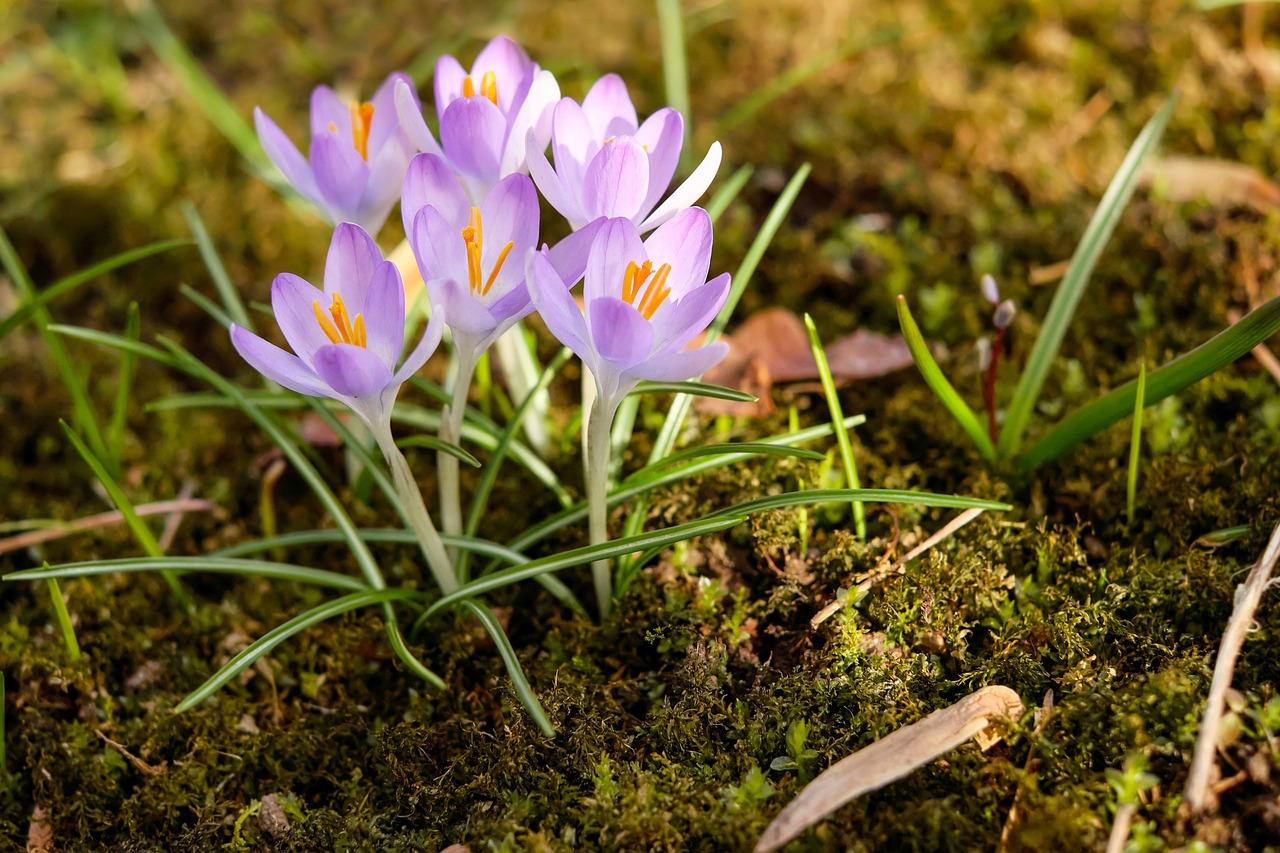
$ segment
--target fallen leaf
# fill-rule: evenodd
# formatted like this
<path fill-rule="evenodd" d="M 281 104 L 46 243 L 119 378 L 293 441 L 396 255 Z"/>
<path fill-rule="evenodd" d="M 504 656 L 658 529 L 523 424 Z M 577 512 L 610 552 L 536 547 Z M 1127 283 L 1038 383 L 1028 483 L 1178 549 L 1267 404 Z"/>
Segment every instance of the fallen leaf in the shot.
<path fill-rule="evenodd" d="M 33 809 L 29 825 L 26 846 L 26 853 L 53 853 L 54 847 L 51 827 L 45 820 L 47 812 L 37 804 Z"/>
<path fill-rule="evenodd" d="M 994 685 L 982 688 L 949 707 L 936 711 L 917 722 L 896 731 L 834 764 L 816 778 L 769 825 L 753 850 L 758 853 L 776 850 L 854 799 L 903 777 L 982 733 L 992 720 L 1007 717 L 1015 720 L 1025 710 L 1019 696 L 1007 686 Z"/>
<path fill-rule="evenodd" d="M 1213 204 L 1228 206 L 1248 206 L 1260 211 L 1266 211 L 1280 206 L 1280 187 L 1256 169 L 1246 164 L 1213 158 L 1173 156 L 1152 161 L 1143 172 L 1142 184 L 1159 186 L 1174 201 L 1205 200 Z"/>

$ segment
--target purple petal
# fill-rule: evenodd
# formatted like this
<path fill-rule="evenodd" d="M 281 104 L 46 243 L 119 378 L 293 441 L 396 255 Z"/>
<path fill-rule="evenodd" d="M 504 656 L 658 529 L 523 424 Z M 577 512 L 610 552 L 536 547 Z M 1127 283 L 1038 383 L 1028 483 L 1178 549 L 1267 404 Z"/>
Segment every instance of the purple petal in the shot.
<path fill-rule="evenodd" d="M 489 304 L 488 310 L 496 325 L 493 331 L 495 337 L 503 332 L 517 320 L 521 319 L 533 310 L 527 283 L 523 280 L 518 284 L 496 300 Z M 512 263 L 519 264 L 518 259 L 512 259 Z"/>
<path fill-rule="evenodd" d="M 322 200 L 314 179 L 310 165 L 286 134 L 259 108 L 255 107 L 254 118 L 258 137 L 268 157 L 284 175 L 287 181 L 300 193 L 318 203 Z"/>
<path fill-rule="evenodd" d="M 490 294 L 496 297 L 522 281 L 524 272 L 519 260 L 537 245 L 540 213 L 537 193 L 531 180 L 527 175 L 515 174 L 502 179 L 487 195 L 480 207 L 483 230 L 483 241 L 481 263 L 482 273 L 487 279 L 504 248 L 510 241 L 513 245 L 497 275 Z"/>
<path fill-rule="evenodd" d="M 497 107 L 482 96 L 455 100 L 446 110 L 441 120 L 441 141 L 446 156 L 458 171 L 488 182 L 496 182 L 506 130 L 505 122 Z"/>
<path fill-rule="evenodd" d="M 713 142 L 704 159 L 694 171 L 641 225 L 641 231 L 647 232 L 659 226 L 673 217 L 680 211 L 693 205 L 705 192 L 714 178 L 720 166 L 722 153 L 719 142 Z"/>
<path fill-rule="evenodd" d="M 332 212 L 341 212 L 344 216 L 335 216 L 339 221 L 357 209 L 369 178 L 369 166 L 354 148 L 350 139 L 341 142 L 338 135 L 326 133 L 313 139 L 310 152 L 310 161 L 317 186 Z"/>
<path fill-rule="evenodd" d="M 331 297 L 334 292 L 341 293 L 349 311 L 353 315 L 363 311 L 369 285 L 375 271 L 383 261 L 381 254 L 373 240 L 363 228 L 352 223 L 342 223 L 334 231 L 325 264 L 324 279 L 324 293 Z"/>
<path fill-rule="evenodd" d="M 361 397 L 378 394 L 392 382 L 392 372 L 378 355 L 365 348 L 349 344 L 330 344 L 316 351 L 313 362 L 317 376 L 339 394 L 352 397 Z"/>
<path fill-rule="evenodd" d="M 374 273 L 368 289 L 362 312 L 365 327 L 368 350 L 378 356 L 390 370 L 394 368 L 403 346 L 406 307 L 404 287 L 398 269 L 394 263 L 388 261 L 380 264 Z"/>
<path fill-rule="evenodd" d="M 569 98 L 564 98 L 556 106 L 553 113 L 553 152 L 556 170 L 564 182 L 571 196 L 575 198 L 581 198 L 581 188 L 588 163 L 599 150 L 602 140 L 596 136 L 581 106 Z"/>
<path fill-rule="evenodd" d="M 289 389 L 306 395 L 328 397 L 333 396 L 332 390 L 320 380 L 318 376 L 296 356 L 281 349 L 243 328 L 233 324 L 230 330 L 233 346 L 250 365 L 269 379 Z"/>
<path fill-rule="evenodd" d="M 434 76 L 434 88 L 435 102 L 438 118 L 442 119 L 446 108 L 455 100 L 461 97 L 463 82 L 467 75 L 466 71 L 454 57 L 449 55 L 443 55 L 437 61 Z"/>
<path fill-rule="evenodd" d="M 624 370 L 628 369 L 647 358 L 652 350 L 653 338 L 653 329 L 648 320 L 630 304 L 614 297 L 606 297 L 587 303 L 587 323 L 591 340 L 601 358 Z"/>
<path fill-rule="evenodd" d="M 472 76 L 477 90 L 485 72 L 494 71 L 498 90 L 498 106 L 504 114 L 519 106 L 526 96 L 533 78 L 537 71 L 537 66 L 520 46 L 506 36 L 498 36 L 490 41 L 477 56 L 472 68 Z"/>
<path fill-rule="evenodd" d="M 464 241 L 460 232 L 433 207 L 427 206 L 420 211 L 415 221 L 411 239 L 411 245 L 424 281 L 429 282 L 435 279 L 457 279 L 469 283 L 468 260 Z"/>
<path fill-rule="evenodd" d="M 393 377 L 393 383 L 398 386 L 419 370 L 435 351 L 441 340 L 444 327 L 444 311 L 437 306 L 433 306 L 432 312 L 425 330 L 421 339 Z"/>
<path fill-rule="evenodd" d="M 581 213 L 577 198 L 569 193 L 564 183 L 548 161 L 544 152 L 533 143 L 533 129 L 527 133 L 527 165 L 532 178 L 548 203 L 570 222 L 570 227 L 577 227 L 586 219 Z"/>
<path fill-rule="evenodd" d="M 468 224 L 469 216 L 469 202 L 455 174 L 440 157 L 430 154 L 419 154 L 410 162 L 404 181 L 401 203 L 401 210 L 406 235 L 412 235 L 414 222 L 419 212 L 426 206 L 432 206 L 451 225 L 459 231 Z"/>
<path fill-rule="evenodd" d="M 706 282 L 712 249 L 712 227 L 709 215 L 702 208 L 687 208 L 659 228 L 645 240 L 644 244 L 647 255 L 656 266 L 667 262 L 673 266 L 667 282 L 673 300 L 678 301 L 687 293 Z"/>
<path fill-rule="evenodd" d="M 394 106 L 401 128 L 417 151 L 443 156 L 443 153 L 423 118 L 416 90 L 399 80 L 394 90 Z"/>
<path fill-rule="evenodd" d="M 669 300 L 663 304 L 651 318 L 657 341 L 653 352 L 660 353 L 682 349 L 708 326 L 724 304 L 730 289 L 730 277 L 727 272 L 705 284 L 695 288 L 674 304 Z"/>
<path fill-rule="evenodd" d="M 278 324 L 291 348 L 304 362 L 308 362 L 318 348 L 331 342 L 316 319 L 314 306 L 317 301 L 321 303 L 321 310 L 327 310 L 329 301 L 324 292 L 297 276 L 289 273 L 282 273 L 273 280 L 271 291 L 272 308 Z"/>
<path fill-rule="evenodd" d="M 420 113 L 421 107 L 411 79 L 402 72 L 392 72 L 379 87 L 370 101 L 373 107 L 368 139 L 368 150 L 371 160 L 391 138 L 403 133 L 395 104 L 397 85 L 402 84 L 406 86 L 416 111 Z"/>
<path fill-rule="evenodd" d="M 313 90 L 310 103 L 310 121 L 313 140 L 323 135 L 336 133 L 348 141 L 352 141 L 352 121 L 349 103 L 341 98 L 328 86 L 320 85 Z"/>
<path fill-rule="evenodd" d="M 407 141 L 401 133 L 384 144 L 371 161 L 369 177 L 354 221 L 371 233 L 378 233 L 399 197 L 412 152 Z"/>
<path fill-rule="evenodd" d="M 526 262 L 526 279 L 531 300 L 548 328 L 555 337 L 585 361 L 593 360 L 596 352 L 587 342 L 587 331 L 585 319 L 564 282 L 557 274 L 543 253 L 532 252 Z"/>
<path fill-rule="evenodd" d="M 618 74 L 607 74 L 599 79 L 591 88 L 582 102 L 582 107 L 591 125 L 597 139 L 605 139 L 612 136 L 635 135 L 638 123 L 636 111 L 627 91 L 625 83 Z"/>
<path fill-rule="evenodd" d="M 607 220 L 602 218 L 593 221 L 564 238 L 549 250 L 549 259 L 557 274 L 572 288 L 584 274 L 593 242 L 599 230 Z"/>
<path fill-rule="evenodd" d="M 667 353 L 641 363 L 626 372 L 627 376 L 645 380 L 666 382 L 681 381 L 701 376 L 721 361 L 728 352 L 728 344 L 718 341 L 696 349 L 675 351 Z"/>
<path fill-rule="evenodd" d="M 534 150 L 545 151 L 552 134 L 552 118 L 554 106 L 560 95 L 558 84 L 550 71 L 542 71 L 536 75 L 515 116 L 511 119 L 501 162 L 501 171 L 503 175 L 527 171 L 527 158 L 531 137 Z"/>
<path fill-rule="evenodd" d="M 471 292 L 468 286 L 459 283 L 452 279 L 436 279 L 427 284 L 433 303 L 438 303 L 443 310 L 446 324 L 453 330 L 473 336 L 483 337 L 493 331 L 496 323 L 490 312 Z"/>
<path fill-rule="evenodd" d="M 592 219 L 600 216 L 633 219 L 638 214 L 648 192 L 648 155 L 632 137 L 616 137 L 605 145 L 587 167 L 583 188 L 583 205 L 585 214 Z"/>
<path fill-rule="evenodd" d="M 649 190 L 641 210 L 646 214 L 658 203 L 666 192 L 677 167 L 683 144 L 683 120 L 679 112 L 671 108 L 664 108 L 651 115 L 635 134 L 635 138 L 645 147 L 649 157 Z"/>
<path fill-rule="evenodd" d="M 593 300 L 609 296 L 620 297 L 623 278 L 629 262 L 642 264 L 648 257 L 635 225 L 627 219 L 616 218 L 607 220 L 602 224 L 592 243 L 585 272 L 584 298 L 588 306 Z"/>

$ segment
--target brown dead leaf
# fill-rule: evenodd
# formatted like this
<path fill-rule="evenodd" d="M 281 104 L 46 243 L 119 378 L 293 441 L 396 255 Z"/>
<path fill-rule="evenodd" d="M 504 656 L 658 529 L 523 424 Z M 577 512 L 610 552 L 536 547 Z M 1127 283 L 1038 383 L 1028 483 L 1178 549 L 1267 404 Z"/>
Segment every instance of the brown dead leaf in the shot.
<path fill-rule="evenodd" d="M 752 315 L 734 333 L 723 338 L 729 345 L 729 352 L 723 361 L 705 377 L 705 381 L 743 390 L 760 398 L 756 403 L 741 403 L 701 397 L 697 404 L 699 410 L 711 414 L 758 416 L 769 414 L 774 408 L 768 394 L 775 383 L 814 380 L 819 377 L 804 324 L 796 314 L 784 308 L 770 308 Z M 901 336 L 886 336 L 861 329 L 824 347 L 835 380 L 857 380 L 877 377 L 911 365 L 912 359 Z"/>
<path fill-rule="evenodd" d="M 1153 161 L 1144 169 L 1142 184 L 1159 186 L 1175 201 L 1204 200 L 1216 205 L 1229 206 L 1247 206 L 1263 212 L 1280 206 L 1280 187 L 1256 169 L 1246 164 L 1213 158 L 1172 156 Z"/>
<path fill-rule="evenodd" d="M 862 795 L 903 777 L 982 733 L 992 720 L 1007 717 L 1015 720 L 1025 710 L 1019 696 L 1007 686 L 994 685 L 982 688 L 949 707 L 935 712 L 915 723 L 898 730 L 834 764 L 816 778 L 780 813 L 765 831 L 754 849 L 758 853 L 776 850 L 844 805 Z"/>
<path fill-rule="evenodd" d="M 162 762 L 158 765 L 151 765 L 133 754 L 122 744 L 112 739 L 99 729 L 96 733 L 99 738 L 119 752 L 133 767 L 146 776 L 157 776 L 164 775 L 167 771 L 167 761 Z"/>
<path fill-rule="evenodd" d="M 54 853 L 54 846 L 51 826 L 45 821 L 46 811 L 37 804 L 33 809 L 29 825 L 26 846 L 26 853 Z"/>

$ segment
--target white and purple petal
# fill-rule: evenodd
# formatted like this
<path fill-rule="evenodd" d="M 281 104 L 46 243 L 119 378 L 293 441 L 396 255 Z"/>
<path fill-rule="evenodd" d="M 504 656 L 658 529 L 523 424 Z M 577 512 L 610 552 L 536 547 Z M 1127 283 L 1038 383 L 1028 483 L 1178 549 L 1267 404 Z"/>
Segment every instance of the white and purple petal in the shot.
<path fill-rule="evenodd" d="M 317 350 L 313 358 L 315 372 L 319 379 L 339 394 L 351 397 L 365 397 L 379 394 L 392 382 L 392 372 L 378 355 L 363 347 L 343 343 L 324 346 Z"/>
<path fill-rule="evenodd" d="M 621 371 L 627 370 L 644 361 L 650 355 L 654 337 L 652 325 L 634 306 L 616 297 L 604 297 L 587 302 L 586 315 L 589 338 L 592 345 L 601 358 Z"/>
<path fill-rule="evenodd" d="M 272 281 L 271 298 L 273 313 L 286 340 L 294 352 L 305 362 L 309 363 L 312 356 L 318 348 L 331 342 L 316 319 L 315 306 L 317 302 L 328 303 L 326 294 L 298 276 L 288 273 L 281 273 Z M 321 310 L 327 310 L 328 304 L 321 304 Z"/>
<path fill-rule="evenodd" d="M 389 371 L 393 369 L 400 355 L 403 343 L 406 308 L 404 286 L 398 269 L 394 263 L 386 261 L 378 265 L 369 283 L 366 297 L 361 311 L 366 333 L 367 349 L 381 359 Z"/>
<path fill-rule="evenodd" d="M 663 224 L 682 210 L 690 207 L 700 198 L 713 181 L 721 163 L 722 151 L 719 142 L 713 142 L 703 160 L 690 176 L 655 210 L 640 224 L 641 232 L 647 232 Z"/>
<path fill-rule="evenodd" d="M 310 153 L 310 162 L 317 187 L 335 221 L 347 220 L 358 208 L 369 178 L 369 166 L 350 144 L 340 140 L 337 134 L 326 133 L 313 138 Z"/>
<path fill-rule="evenodd" d="M 233 324 L 230 329 L 231 340 L 238 353 L 255 369 L 271 380 L 291 390 L 311 396 L 334 397 L 333 390 L 320 379 L 313 370 L 294 354 L 289 353 L 241 327 Z"/>
<path fill-rule="evenodd" d="M 459 231 L 468 224 L 470 203 L 455 173 L 441 157 L 431 154 L 419 154 L 411 160 L 404 179 L 401 202 L 401 211 L 406 235 L 412 235 L 414 222 L 419 212 L 426 206 L 431 206 L 450 224 Z"/>
<path fill-rule="evenodd" d="M 441 121 L 441 141 L 446 157 L 459 172 L 474 179 L 491 184 L 498 179 L 506 128 L 501 112 L 486 97 L 459 98 L 447 107 Z"/>
<path fill-rule="evenodd" d="M 324 280 L 324 293 L 331 298 L 334 292 L 341 293 L 349 311 L 353 315 L 363 311 L 367 290 L 375 271 L 384 260 L 375 242 L 362 227 L 345 221 L 334 230 L 325 263 Z"/>
<path fill-rule="evenodd" d="M 704 209 L 694 207 L 681 211 L 646 238 L 644 244 L 647 255 L 656 266 L 665 263 L 671 264 L 672 269 L 666 284 L 671 293 L 671 298 L 677 301 L 692 289 L 705 283 L 710 265 L 713 237 L 710 216 Z"/>
<path fill-rule="evenodd" d="M 593 158 L 587 168 L 583 184 L 583 210 L 590 220 L 602 216 L 635 219 L 640 212 L 648 192 L 649 174 L 648 155 L 633 137 L 614 137 Z"/>
<path fill-rule="evenodd" d="M 625 83 L 619 75 L 612 73 L 603 76 L 592 86 L 583 100 L 582 107 L 597 139 L 603 140 L 613 136 L 635 135 L 638 123 L 636 111 L 627 91 Z"/>
<path fill-rule="evenodd" d="M 596 299 L 620 295 L 620 286 L 629 263 L 642 264 L 648 257 L 635 225 L 627 219 L 613 218 L 604 221 L 600 226 L 589 253 L 585 273 L 584 298 L 588 305 Z"/>

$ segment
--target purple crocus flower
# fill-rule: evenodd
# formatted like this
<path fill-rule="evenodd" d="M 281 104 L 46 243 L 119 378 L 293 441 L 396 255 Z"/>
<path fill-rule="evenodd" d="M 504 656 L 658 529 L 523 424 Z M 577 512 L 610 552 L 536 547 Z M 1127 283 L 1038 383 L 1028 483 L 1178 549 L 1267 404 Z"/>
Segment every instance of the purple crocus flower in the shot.
<path fill-rule="evenodd" d="M 529 169 L 543 196 L 577 229 L 600 217 L 623 217 L 635 223 L 644 234 L 696 202 L 713 180 L 721 162 L 721 146 L 714 142 L 698 168 L 659 206 L 677 168 L 683 144 L 683 120 L 677 109 L 662 108 L 640 124 L 623 80 L 611 73 L 595 83 L 581 104 L 565 97 L 555 107 L 552 120 L 554 170 L 532 136 L 528 145 Z"/>
<path fill-rule="evenodd" d="M 231 326 L 231 342 L 246 361 L 266 377 L 290 389 L 306 395 L 331 398 L 344 402 L 376 432 L 387 431 L 392 407 L 401 384 L 414 374 L 437 348 L 443 329 L 443 313 L 435 310 L 422 339 L 397 371 L 396 364 L 403 348 L 406 309 L 403 284 L 395 264 L 384 260 L 372 238 L 360 226 L 345 222 L 335 229 L 326 262 L 323 291 L 297 276 L 283 272 L 272 284 L 272 305 L 279 326 L 294 353 L 287 352 L 239 326 Z"/>
<path fill-rule="evenodd" d="M 689 208 L 677 214 L 642 242 L 637 227 L 628 219 L 616 218 L 605 221 L 596 233 L 588 256 L 584 292 L 585 312 L 580 310 L 548 259 L 535 252 L 526 263 L 532 301 L 551 332 L 579 356 L 595 378 L 602 410 L 610 413 L 640 380 L 677 381 L 699 376 L 719 362 L 728 349 L 722 341 L 686 351 L 685 347 L 709 324 L 729 296 L 730 276 L 726 273 L 707 282 L 712 242 L 711 218 L 702 208 Z"/>
<path fill-rule="evenodd" d="M 490 188 L 508 175 L 527 172 L 526 147 L 530 132 L 535 147 L 545 148 L 551 136 L 551 110 L 559 95 L 559 87 L 552 73 L 542 70 L 518 44 L 503 35 L 492 40 L 482 49 L 468 73 L 454 57 L 445 55 L 437 61 L 434 80 L 436 108 L 439 116 L 440 142 L 436 141 L 422 117 L 418 99 L 410 85 L 396 86 L 395 102 L 400 121 L 418 151 L 438 155 L 447 162 L 460 179 L 472 204 L 479 205 Z"/>
<path fill-rule="evenodd" d="M 405 73 L 391 73 L 369 102 L 345 101 L 326 85 L 314 88 L 311 99 L 311 142 L 308 161 L 290 139 L 259 107 L 254 112 L 256 131 L 268 156 L 295 189 L 318 206 L 332 223 L 353 222 L 372 233 L 378 232 L 398 197 L 407 166 L 414 152 L 408 136 L 401 127 L 395 107 L 396 85 L 410 83 Z M 417 100 L 410 87 L 408 98 Z"/>

